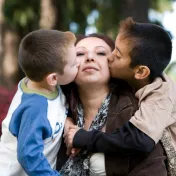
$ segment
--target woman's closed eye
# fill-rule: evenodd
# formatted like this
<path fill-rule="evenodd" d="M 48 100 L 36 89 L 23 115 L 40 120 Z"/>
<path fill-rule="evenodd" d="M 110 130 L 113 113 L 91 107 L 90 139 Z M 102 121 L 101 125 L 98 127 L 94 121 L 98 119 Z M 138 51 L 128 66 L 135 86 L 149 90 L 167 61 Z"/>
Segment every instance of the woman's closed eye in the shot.
<path fill-rule="evenodd" d="M 86 55 L 85 54 L 84 52 L 77 52 L 76 55 L 77 57 L 82 56 Z"/>
<path fill-rule="evenodd" d="M 102 56 L 106 56 L 108 54 L 104 52 L 97 52 L 97 55 Z"/>

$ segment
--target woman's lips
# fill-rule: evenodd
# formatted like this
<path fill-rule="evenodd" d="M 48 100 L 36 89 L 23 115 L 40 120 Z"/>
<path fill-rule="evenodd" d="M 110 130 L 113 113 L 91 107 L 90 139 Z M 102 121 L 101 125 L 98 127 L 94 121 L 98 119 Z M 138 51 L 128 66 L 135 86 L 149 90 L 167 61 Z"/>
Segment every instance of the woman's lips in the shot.
<path fill-rule="evenodd" d="M 98 69 L 94 67 L 90 66 L 83 68 L 83 71 L 89 71 L 94 70 L 98 71 Z"/>

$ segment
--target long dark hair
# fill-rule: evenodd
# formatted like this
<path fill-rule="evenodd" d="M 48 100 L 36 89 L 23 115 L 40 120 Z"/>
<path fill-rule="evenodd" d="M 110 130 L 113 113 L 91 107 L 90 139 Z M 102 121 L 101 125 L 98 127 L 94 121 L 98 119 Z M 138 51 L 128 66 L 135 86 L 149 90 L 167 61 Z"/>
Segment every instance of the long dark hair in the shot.
<path fill-rule="evenodd" d="M 62 85 L 62 89 L 66 97 L 66 100 L 69 106 L 69 113 L 70 111 L 69 115 L 71 115 L 75 123 L 76 123 L 77 117 L 77 107 L 79 100 L 80 102 L 78 91 L 77 92 L 77 87 L 75 83 L 73 82 L 67 85 L 63 86 Z M 115 47 L 115 43 L 112 39 L 107 36 L 103 34 L 99 34 L 93 33 L 94 34 L 84 35 L 78 35 L 76 36 L 77 40 L 76 39 L 75 45 L 80 41 L 86 38 L 93 37 L 101 39 L 106 43 L 108 44 L 108 45 L 111 49 L 113 51 Z"/>

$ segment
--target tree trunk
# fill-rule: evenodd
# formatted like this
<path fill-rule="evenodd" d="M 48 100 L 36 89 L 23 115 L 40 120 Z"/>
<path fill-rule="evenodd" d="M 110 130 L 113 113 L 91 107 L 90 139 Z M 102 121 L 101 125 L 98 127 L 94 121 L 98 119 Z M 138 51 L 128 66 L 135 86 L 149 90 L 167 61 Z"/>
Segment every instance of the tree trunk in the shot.
<path fill-rule="evenodd" d="M 2 32 L 2 28 L 4 20 L 2 10 L 3 5 L 4 1 L 5 0 L 0 0 L 0 86 L 2 83 L 2 65 L 3 51 L 3 46 L 2 39 L 3 35 Z"/>
<path fill-rule="evenodd" d="M 55 0 L 41 0 L 41 7 L 40 5 L 41 13 L 40 24 L 40 28 L 51 29 L 53 29 L 55 27 L 57 15 L 57 10 L 55 6 Z"/>
<path fill-rule="evenodd" d="M 122 20 L 123 19 L 130 16 L 133 17 L 134 20 L 138 22 L 149 22 L 148 16 L 148 12 L 150 5 L 150 0 L 121 0 L 121 4 L 122 8 L 120 8 L 124 11 L 121 11 L 122 16 Z"/>
<path fill-rule="evenodd" d="M 3 41 L 4 47 L 4 51 L 2 63 L 2 78 L 3 82 L 6 87 L 11 88 L 13 89 L 15 85 L 16 85 L 19 80 L 18 79 L 19 66 L 18 65 L 18 54 L 19 38 L 16 32 L 7 28 L 6 28 L 3 33 L 4 36 Z"/>
<path fill-rule="evenodd" d="M 52 29 L 56 29 L 64 31 L 69 29 L 69 25 L 67 13 L 67 1 L 65 0 L 41 0 L 41 7 L 40 5 L 41 11 L 40 28 Z"/>

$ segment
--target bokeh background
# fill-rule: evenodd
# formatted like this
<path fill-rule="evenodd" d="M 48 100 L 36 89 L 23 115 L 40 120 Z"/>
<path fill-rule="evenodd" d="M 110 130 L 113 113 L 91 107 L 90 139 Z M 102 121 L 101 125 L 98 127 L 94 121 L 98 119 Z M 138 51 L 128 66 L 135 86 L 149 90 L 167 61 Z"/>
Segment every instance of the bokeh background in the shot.
<path fill-rule="evenodd" d="M 9 105 L 16 89 L 16 86 L 20 79 L 24 76 L 18 65 L 17 58 L 19 44 L 21 39 L 28 33 L 39 28 L 54 29 L 65 31 L 70 30 L 76 34 L 103 33 L 115 39 L 119 29 L 117 28 L 119 21 L 131 15 L 137 22 L 148 22 L 157 24 L 163 26 L 168 32 L 172 38 L 173 42 L 173 50 L 172 61 L 165 71 L 176 81 L 176 21 L 175 23 L 176 15 L 176 0 L 0 0 L 0 118 L 3 119 L 6 114 Z"/>

